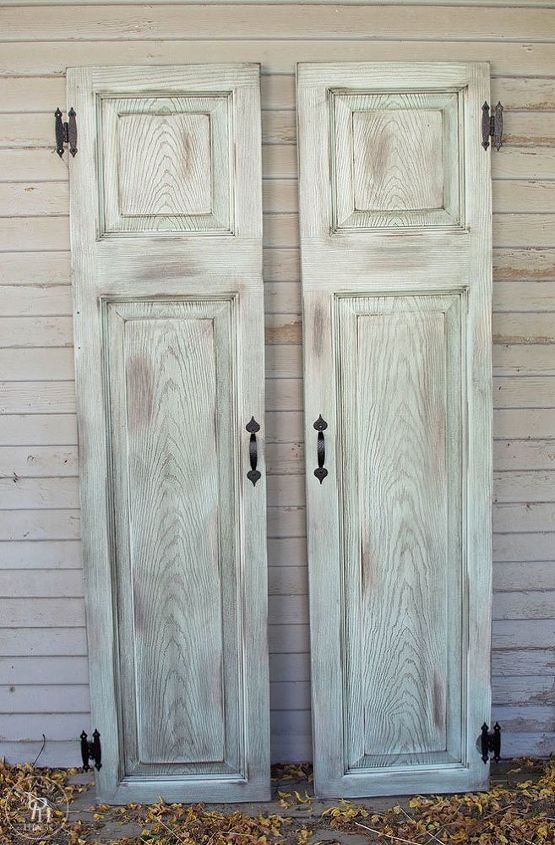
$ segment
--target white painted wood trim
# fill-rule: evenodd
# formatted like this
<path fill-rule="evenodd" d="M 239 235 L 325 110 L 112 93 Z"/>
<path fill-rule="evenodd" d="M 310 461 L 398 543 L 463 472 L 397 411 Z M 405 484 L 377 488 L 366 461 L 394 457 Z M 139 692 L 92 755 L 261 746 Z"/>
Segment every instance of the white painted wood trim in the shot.
<path fill-rule="evenodd" d="M 299 64 L 297 81 L 300 170 L 300 214 L 303 278 L 304 361 L 307 523 L 310 593 L 313 733 L 316 793 L 328 797 L 420 791 L 453 791 L 485 788 L 488 773 L 474 747 L 480 726 L 490 716 L 491 532 L 490 521 L 491 485 L 491 362 L 490 358 L 491 236 L 490 164 L 481 147 L 475 123 L 469 115 L 479 114 L 484 99 L 490 99 L 488 64 L 429 65 L 348 63 L 340 64 Z M 465 574 L 467 641 L 463 649 L 467 687 L 463 692 L 463 755 L 461 767 L 431 767 L 412 773 L 373 772 L 366 777 L 344 773 L 344 692 L 340 669 L 344 660 L 341 636 L 343 623 L 341 574 L 335 550 L 340 547 L 337 450 L 334 445 L 339 430 L 336 415 L 337 375 L 333 344 L 332 293 L 381 294 L 396 292 L 467 290 L 471 285 L 465 331 L 469 359 L 464 369 L 468 407 L 467 485 L 463 492 L 467 540 Z M 457 88 L 464 93 L 465 231 L 460 237 L 447 229 L 426 233 L 424 249 L 410 230 L 395 239 L 395 261 L 387 234 L 348 231 L 344 241 L 331 232 L 330 203 L 329 90 L 388 90 L 396 78 L 400 81 L 395 90 L 431 90 Z M 315 433 L 312 424 L 320 412 L 328 422 L 326 460 L 329 476 L 321 486 L 313 477 Z"/>
<path fill-rule="evenodd" d="M 76 68 L 68 70 L 68 96 L 80 117 L 79 155 L 71 162 L 72 263 L 78 419 L 80 428 L 81 501 L 84 519 L 83 544 L 90 660 L 92 721 L 102 734 L 103 766 L 96 778 L 100 800 L 121 803 L 156 800 L 162 793 L 169 800 L 265 800 L 269 795 L 269 708 L 267 640 L 267 581 L 265 550 L 265 475 L 254 489 L 248 479 L 248 435 L 242 430 L 252 415 L 264 424 L 263 366 L 261 203 L 259 90 L 259 65 L 206 65 L 166 68 Z M 98 299 L 147 300 L 160 292 L 153 280 L 164 277 L 164 299 L 197 296 L 209 287 L 210 297 L 233 297 L 237 304 L 240 332 L 233 345 L 238 362 L 235 421 L 241 430 L 234 433 L 234 440 L 241 444 L 235 468 L 241 515 L 237 604 L 239 609 L 242 679 L 242 774 L 181 776 L 176 780 L 124 777 L 121 758 L 122 731 L 117 674 L 117 624 L 112 605 L 112 532 L 106 474 L 109 465 L 106 413 L 102 402 L 93 398 L 103 396 L 103 367 L 107 367 Z M 236 236 L 212 236 L 208 250 L 204 238 L 101 238 L 96 229 L 98 195 L 95 170 L 96 94 L 180 93 L 190 91 L 231 92 L 233 113 L 230 117 L 234 142 L 234 177 L 238 184 L 235 201 Z M 264 473 L 264 428 L 259 435 L 260 469 Z"/>

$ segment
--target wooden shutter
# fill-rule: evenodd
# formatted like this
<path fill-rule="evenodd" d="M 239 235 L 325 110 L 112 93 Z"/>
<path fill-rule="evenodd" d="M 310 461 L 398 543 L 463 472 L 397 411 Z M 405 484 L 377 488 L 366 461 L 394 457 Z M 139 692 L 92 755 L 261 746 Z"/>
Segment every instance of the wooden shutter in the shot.
<path fill-rule="evenodd" d="M 100 730 L 104 763 L 97 778 L 100 799 L 120 803 L 131 801 L 260 800 L 269 797 L 269 722 L 266 616 L 265 488 L 263 449 L 264 380 L 259 65 L 81 68 L 68 70 L 68 102 L 77 112 L 78 154 L 71 162 L 71 223 L 82 514 L 92 700 L 92 727 Z M 251 482 L 247 425 L 253 416 L 261 428 L 257 435 L 259 481 Z"/>
<path fill-rule="evenodd" d="M 490 345 L 491 241 L 490 154 L 480 146 L 481 105 L 489 96 L 489 67 L 484 64 L 351 64 L 301 64 L 298 69 L 298 106 L 305 366 L 305 398 L 315 781 L 319 796 L 344 796 L 469 790 L 486 787 L 489 773 L 475 745 L 483 722 L 489 721 L 491 437 Z M 318 437 L 322 470 L 315 477 Z M 320 414 L 327 425 L 313 428 Z"/>

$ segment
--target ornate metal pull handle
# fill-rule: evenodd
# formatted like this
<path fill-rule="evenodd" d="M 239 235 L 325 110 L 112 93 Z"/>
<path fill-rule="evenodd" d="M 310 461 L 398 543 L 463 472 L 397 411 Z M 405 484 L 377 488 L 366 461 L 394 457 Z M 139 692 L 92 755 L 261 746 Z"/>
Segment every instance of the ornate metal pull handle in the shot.
<path fill-rule="evenodd" d="M 257 451 L 257 445 L 256 434 L 260 429 L 260 425 L 255 420 L 253 416 L 245 428 L 250 433 L 249 450 L 249 455 L 251 470 L 247 473 L 247 477 L 255 487 L 257 481 L 261 478 L 261 474 L 257 469 L 257 462 L 258 458 Z"/>
<path fill-rule="evenodd" d="M 328 425 L 321 414 L 313 424 L 314 429 L 318 432 L 317 441 L 317 455 L 318 467 L 314 470 L 314 474 L 321 484 L 328 474 L 328 470 L 324 467 L 325 459 L 325 440 L 323 432 L 327 429 Z"/>

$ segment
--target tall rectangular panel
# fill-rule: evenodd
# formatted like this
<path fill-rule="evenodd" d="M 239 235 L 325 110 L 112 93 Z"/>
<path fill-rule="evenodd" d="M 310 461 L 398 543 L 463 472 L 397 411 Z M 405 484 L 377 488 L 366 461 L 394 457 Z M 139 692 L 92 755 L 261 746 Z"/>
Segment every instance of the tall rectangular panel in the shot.
<path fill-rule="evenodd" d="M 491 518 L 491 203 L 489 159 L 480 142 L 481 105 L 489 96 L 489 70 L 482 64 L 337 63 L 299 65 L 297 78 L 300 164 L 300 205 L 303 288 L 307 495 L 315 781 L 318 795 L 334 797 L 479 789 L 487 785 L 488 773 L 476 745 L 484 721 L 490 720 Z"/>
<path fill-rule="evenodd" d="M 255 65 L 206 65 L 175 67 L 69 69 L 69 100 L 78 114 L 79 153 L 71 163 L 71 228 L 83 542 L 91 687 L 92 724 L 101 734 L 103 763 L 96 780 L 100 799 L 115 803 L 134 801 L 243 801 L 269 798 L 269 713 L 264 452 L 264 386 L 259 68 Z M 257 477 L 251 474 L 251 418 L 256 420 Z"/>
<path fill-rule="evenodd" d="M 420 763 L 455 762 L 461 759 L 460 732 L 463 626 L 460 612 L 462 568 L 462 492 L 465 482 L 461 440 L 464 409 L 461 364 L 461 294 L 421 296 L 339 297 L 335 301 L 337 326 L 335 351 L 339 376 L 339 463 L 343 495 L 341 515 L 346 634 L 344 658 L 348 763 L 350 769 Z"/>
<path fill-rule="evenodd" d="M 240 623 L 236 595 L 240 577 L 239 514 L 234 469 L 241 450 L 236 431 L 237 410 L 233 387 L 237 377 L 233 338 L 236 333 L 234 299 L 218 300 L 106 302 L 106 347 L 109 352 L 109 407 L 112 426 L 113 503 L 116 523 L 117 601 L 122 652 L 120 662 L 123 710 L 123 732 L 127 771 L 137 774 L 191 772 L 198 764 L 211 773 L 240 770 L 243 747 L 240 648 L 238 637 Z"/>

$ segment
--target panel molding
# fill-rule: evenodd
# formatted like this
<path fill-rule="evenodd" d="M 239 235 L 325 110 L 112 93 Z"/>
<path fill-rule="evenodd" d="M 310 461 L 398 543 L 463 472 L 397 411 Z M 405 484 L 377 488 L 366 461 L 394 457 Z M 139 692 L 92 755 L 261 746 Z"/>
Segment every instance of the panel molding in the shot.
<path fill-rule="evenodd" d="M 465 765 L 464 742 L 460 729 L 463 665 L 467 636 L 461 624 L 462 585 L 466 580 L 464 495 L 466 476 L 460 433 L 464 428 L 464 334 L 462 316 L 466 310 L 467 290 L 439 292 L 422 290 L 410 295 L 398 291 L 383 295 L 341 294 L 334 295 L 335 354 L 338 416 L 337 458 L 343 505 L 340 509 L 342 615 L 346 619 L 342 654 L 344 731 L 346 753 L 344 773 L 362 773 L 392 766 L 422 767 L 441 762 Z M 403 572 L 410 594 L 419 589 L 412 572 L 402 566 L 402 528 L 387 521 L 387 537 L 380 530 L 379 514 L 392 511 L 385 503 L 400 483 L 381 462 L 378 488 L 360 441 L 362 436 L 375 445 L 369 459 L 387 459 L 387 444 L 404 412 L 411 415 L 415 465 L 404 465 L 402 453 L 389 456 L 401 478 L 412 477 L 412 485 L 405 495 L 403 514 L 412 500 L 413 529 L 428 537 L 428 550 L 436 564 L 421 559 L 428 589 L 443 555 L 446 567 L 441 594 L 433 593 L 423 627 L 430 633 L 443 613 L 445 629 L 437 632 L 436 644 L 443 653 L 442 665 L 425 666 L 420 651 L 393 667 L 392 661 L 404 658 L 400 643 L 411 646 L 399 632 L 394 649 L 384 644 L 386 654 L 378 652 L 378 641 L 364 654 L 361 623 L 364 604 L 372 603 L 373 615 L 392 611 L 399 584 L 388 581 L 387 571 L 393 567 L 399 578 Z M 360 359 L 364 348 L 362 323 L 374 317 L 381 319 L 375 328 L 382 338 L 371 343 L 372 358 L 386 356 L 389 331 L 381 318 L 393 318 L 395 342 L 384 370 L 390 380 L 418 360 L 417 349 L 398 360 L 404 318 L 412 323 L 407 338 L 415 332 L 431 355 L 424 370 L 415 369 L 410 380 L 413 387 L 430 384 L 432 361 L 443 368 L 443 387 L 437 384 L 436 401 L 445 407 L 443 424 L 428 406 L 432 397 L 419 396 L 411 407 L 408 386 L 388 423 L 377 418 L 378 410 L 368 410 L 366 427 L 352 421 L 360 420 L 361 402 L 372 401 L 379 365 L 363 389 L 359 382 Z M 404 735 L 403 745 L 419 739 L 425 745 L 436 734 L 433 749 L 374 755 L 360 744 L 379 714 L 391 744 L 391 732 Z M 394 693 L 400 675 L 413 678 L 413 694 L 430 698 L 420 708 L 442 728 L 425 727 L 418 718 L 410 729 L 406 722 L 415 713 L 414 701 L 404 715 Z M 444 489 L 437 492 L 435 507 L 441 510 L 445 501 L 443 540 L 439 511 L 425 523 L 429 503 L 420 496 L 437 461 L 434 477 L 443 478 Z M 444 456 L 424 452 L 426 438 L 434 428 Z M 368 686 L 373 687 L 375 717 L 368 717 L 365 704 L 371 691 Z M 370 666 L 391 665 L 390 687 L 385 668 L 372 678 Z M 418 413 L 428 413 L 432 415 L 417 437 Z M 388 701 L 396 706 L 397 725 L 387 721 Z M 371 592 L 364 566 L 374 560 Z M 410 624 L 409 609 L 405 607 L 402 627 L 405 632 Z M 406 423 L 398 444 L 411 442 Z M 427 590 L 420 590 L 421 610 L 425 613 Z M 374 518 L 361 510 L 364 501 L 374 512 Z M 349 350 L 357 350 L 352 366 L 347 357 Z M 421 464 L 420 491 L 417 478 L 418 456 Z M 375 596 L 380 584 L 389 596 Z M 370 471 L 366 479 L 359 478 L 365 467 Z M 372 504 L 372 495 L 385 501 Z M 433 345 L 441 342 L 441 346 L 432 355 Z M 355 667 L 366 667 L 361 675 Z M 388 403 L 393 392 L 387 389 Z"/>
<path fill-rule="evenodd" d="M 234 235 L 233 138 L 231 128 L 231 91 L 207 96 L 176 92 L 166 98 L 150 91 L 139 96 L 97 95 L 99 215 L 99 234 L 100 238 L 143 236 L 150 233 L 160 236 L 184 233 L 191 235 Z"/>
<path fill-rule="evenodd" d="M 117 591 L 119 680 L 122 691 L 120 714 L 128 780 L 153 775 L 191 776 L 201 773 L 246 777 L 244 711 L 239 644 L 244 621 L 235 597 L 243 594 L 238 505 L 240 439 L 237 435 L 237 407 L 232 387 L 237 381 L 236 350 L 232 339 L 236 333 L 237 295 L 222 296 L 142 297 L 102 297 L 106 429 L 108 433 L 108 472 L 111 507 L 112 578 Z M 206 408 L 206 420 L 214 419 L 212 436 L 199 419 L 186 438 L 175 437 L 178 425 L 188 423 L 184 405 L 196 411 L 185 384 L 177 384 L 190 366 L 196 367 L 195 388 L 206 401 L 212 393 L 212 408 Z M 203 546 L 198 536 L 189 550 L 182 526 L 186 518 L 192 527 L 203 522 L 210 494 L 214 499 L 209 511 L 216 507 L 213 538 L 205 537 L 214 559 L 199 560 Z M 160 590 L 165 619 L 171 605 L 175 630 L 158 627 L 148 635 L 140 598 L 144 583 L 148 585 L 149 609 Z M 173 446 L 165 456 L 158 440 L 141 455 L 131 443 L 142 436 L 147 419 L 149 428 L 156 419 L 159 438 L 169 437 Z M 187 753 L 188 761 L 177 759 L 159 760 L 153 751 L 165 736 L 169 740 L 172 726 L 182 734 L 172 740 Z M 181 477 L 179 488 L 183 495 L 194 472 L 193 496 L 180 501 L 180 519 L 171 521 L 171 512 L 164 512 L 164 498 L 176 493 L 177 475 Z M 168 381 L 158 384 L 146 356 L 156 348 L 156 362 L 167 356 L 164 374 L 172 373 Z M 143 629 L 141 636 L 155 643 L 156 660 L 138 651 L 133 632 L 138 624 Z M 198 612 L 204 625 L 200 641 L 187 626 Z M 168 665 L 163 678 L 165 655 L 180 650 L 179 667 Z M 221 674 L 221 690 L 207 690 L 206 679 Z M 185 569 L 175 567 L 176 554 L 189 561 Z M 185 330 L 187 323 L 198 324 L 189 342 Z M 130 524 L 143 540 L 131 543 Z M 211 495 L 210 477 L 221 477 Z M 144 352 L 130 354 L 140 340 Z M 149 559 L 162 555 L 154 571 Z M 196 361 L 186 362 L 187 348 Z M 203 335 L 209 348 L 202 354 Z M 222 708 L 218 717 L 216 695 Z M 197 588 L 196 599 L 187 594 Z M 218 593 L 219 607 L 212 607 Z M 200 463 L 203 447 L 208 450 Z M 170 455 L 173 468 L 168 476 Z"/>
<path fill-rule="evenodd" d="M 362 89 L 333 89 L 329 90 L 331 177 L 331 234 L 363 231 L 414 228 L 464 228 L 464 174 L 458 163 L 460 159 L 459 148 L 462 131 L 462 98 L 464 87 L 456 91 L 428 91 L 404 93 L 393 90 L 376 93 L 366 92 Z"/>

